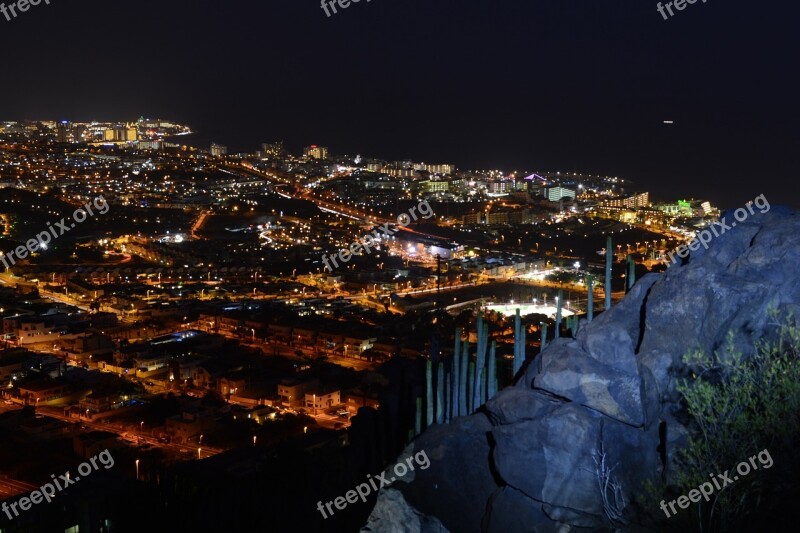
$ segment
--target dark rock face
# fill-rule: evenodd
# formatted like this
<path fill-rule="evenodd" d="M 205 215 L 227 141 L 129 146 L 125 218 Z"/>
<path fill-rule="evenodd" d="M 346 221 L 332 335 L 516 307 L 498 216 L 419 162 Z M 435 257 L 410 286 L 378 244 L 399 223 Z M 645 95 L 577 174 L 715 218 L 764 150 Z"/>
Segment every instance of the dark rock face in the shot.
<path fill-rule="evenodd" d="M 683 370 L 682 356 L 694 348 L 726 356 L 730 337 L 736 349 L 749 354 L 755 340 L 773 334 L 769 309 L 792 311 L 800 318 L 800 218 L 793 212 L 775 207 L 769 213 L 750 216 L 691 255 L 662 274 L 649 274 L 640 279 L 623 301 L 588 324 L 584 321 L 575 339 L 558 339 L 530 364 L 516 385 L 500 392 L 484 406 L 488 419 L 481 414 L 454 421 L 453 425 L 428 429 L 414 444 L 419 449 L 440 450 L 429 471 L 401 488 L 408 501 L 423 513 L 437 516 L 450 531 L 567 531 L 574 528 L 608 528 L 611 524 L 598 481 L 612 468 L 611 479 L 623 489 L 618 502 L 630 524 L 624 529 L 634 529 L 633 502 L 646 480 L 671 477 L 671 458 L 686 439 L 686 430 L 674 418 L 679 399 L 675 389 L 675 375 Z M 598 474 L 597 460 L 605 457 L 606 473 Z M 429 477 L 436 473 L 437 492 L 432 492 Z M 725 215 L 729 226 L 734 216 Z"/>
<path fill-rule="evenodd" d="M 485 511 L 487 502 L 498 486 L 490 469 L 490 435 L 492 425 L 484 414 L 479 413 L 471 416 L 456 418 L 450 425 L 434 425 L 408 446 L 395 463 L 403 461 L 405 457 L 424 451 L 430 462 L 430 466 L 424 470 L 417 468 L 409 485 L 404 478 L 391 486 L 402 491 L 408 503 L 421 512 L 437 516 L 448 530 L 456 532 L 478 530 Z M 449 509 L 447 516 L 439 516 L 439 509 Z"/>
<path fill-rule="evenodd" d="M 560 401 L 539 391 L 524 388 L 510 387 L 506 394 L 496 396 L 487 402 L 487 409 L 490 420 L 495 425 L 499 426 L 513 424 L 523 421 L 532 420 L 552 411 L 561 405 Z"/>

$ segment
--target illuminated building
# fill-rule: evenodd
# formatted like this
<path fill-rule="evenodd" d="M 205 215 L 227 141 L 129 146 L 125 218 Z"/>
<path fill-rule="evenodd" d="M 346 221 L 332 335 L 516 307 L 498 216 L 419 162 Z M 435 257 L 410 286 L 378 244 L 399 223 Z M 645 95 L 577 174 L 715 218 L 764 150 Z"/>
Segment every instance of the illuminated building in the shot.
<path fill-rule="evenodd" d="M 323 146 L 311 145 L 311 146 L 304 148 L 303 154 L 307 157 L 317 159 L 328 159 L 328 148 Z"/>

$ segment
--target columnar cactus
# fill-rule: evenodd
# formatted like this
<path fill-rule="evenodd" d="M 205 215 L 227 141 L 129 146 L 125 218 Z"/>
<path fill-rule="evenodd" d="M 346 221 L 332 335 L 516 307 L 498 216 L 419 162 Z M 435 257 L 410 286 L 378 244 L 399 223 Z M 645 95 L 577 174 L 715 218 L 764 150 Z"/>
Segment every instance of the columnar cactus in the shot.
<path fill-rule="evenodd" d="M 576 337 L 579 324 L 578 317 L 577 315 L 572 315 L 568 317 L 568 327 L 570 331 L 572 338 Z"/>
<path fill-rule="evenodd" d="M 488 343 L 488 324 L 484 325 L 482 313 L 479 313 L 477 323 L 477 336 L 476 369 L 474 388 L 471 390 L 473 395 L 471 412 L 482 404 L 484 382 L 480 379 L 482 370 L 485 366 L 486 354 Z"/>
<path fill-rule="evenodd" d="M 607 238 L 606 253 L 605 280 L 605 310 L 609 310 L 612 305 L 611 295 L 612 287 L 611 285 L 612 279 L 613 244 L 612 238 L 610 236 Z"/>
<path fill-rule="evenodd" d="M 464 416 L 470 414 L 468 400 L 469 396 L 468 391 L 470 391 L 468 380 L 469 350 L 469 342 L 463 342 L 460 366 L 459 391 L 459 415 Z"/>
<path fill-rule="evenodd" d="M 452 417 L 451 408 L 452 410 L 452 390 L 450 378 L 450 373 L 445 373 L 445 383 L 444 387 L 445 393 L 445 404 L 444 413 L 445 423 L 449 424 Z"/>
<path fill-rule="evenodd" d="M 415 422 L 415 435 L 420 435 L 422 430 L 422 397 L 417 396 L 416 399 Z"/>
<path fill-rule="evenodd" d="M 482 405 L 486 403 L 487 385 L 482 385 L 481 389 L 482 391 L 482 395 L 478 397 L 478 401 L 475 406 L 475 409 L 477 409 Z M 478 379 L 482 384 L 487 384 L 487 367 L 482 368 Z"/>
<path fill-rule="evenodd" d="M 460 416 L 459 407 L 460 381 L 461 344 L 461 328 L 456 328 L 456 335 L 455 346 L 453 355 L 451 387 L 452 399 L 452 416 Z"/>
<path fill-rule="evenodd" d="M 468 390 L 474 391 L 475 383 L 475 363 L 470 361 L 468 365 L 468 375 L 467 382 Z M 470 398 L 468 406 L 468 413 L 473 413 L 476 407 L 474 403 L 475 399 L 474 395 L 470 395 Z"/>
<path fill-rule="evenodd" d="M 445 419 L 444 412 L 444 371 L 443 362 L 439 362 L 437 366 L 436 402 L 436 423 L 442 425 Z"/>
<path fill-rule="evenodd" d="M 428 360 L 426 363 L 426 427 L 430 427 L 433 423 L 434 419 L 434 402 L 432 378 L 432 361 Z"/>
<path fill-rule="evenodd" d="M 488 368 L 488 381 L 487 385 L 488 389 L 488 398 L 492 398 L 497 392 L 496 360 L 496 342 L 492 341 L 489 355 Z"/>
<path fill-rule="evenodd" d="M 522 330 L 520 310 L 519 308 L 516 310 L 514 332 L 514 347 L 513 370 L 513 375 L 515 376 L 521 368 L 524 362 L 524 349 L 521 349 L 522 345 Z"/>
<path fill-rule="evenodd" d="M 563 296 L 563 290 L 559 289 L 558 293 L 557 302 L 557 308 L 555 328 L 555 338 L 560 338 L 560 333 L 562 316 Z"/>
<path fill-rule="evenodd" d="M 547 335 L 548 327 L 547 323 L 541 321 L 540 325 L 541 331 L 540 348 L 540 352 L 545 350 L 547 343 Z"/>
<path fill-rule="evenodd" d="M 627 260 L 628 273 L 627 278 L 627 290 L 626 292 L 630 291 L 633 287 L 635 283 L 635 262 L 632 255 L 628 255 Z"/>

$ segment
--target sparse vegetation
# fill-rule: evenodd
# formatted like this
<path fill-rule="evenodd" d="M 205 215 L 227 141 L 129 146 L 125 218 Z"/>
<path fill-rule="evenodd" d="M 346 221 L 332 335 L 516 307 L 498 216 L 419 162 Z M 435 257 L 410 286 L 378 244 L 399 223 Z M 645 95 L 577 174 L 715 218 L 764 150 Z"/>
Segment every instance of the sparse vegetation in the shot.
<path fill-rule="evenodd" d="M 732 334 L 726 349 L 712 355 L 697 351 L 686 354 L 684 361 L 691 374 L 678 382 L 677 390 L 683 395 L 690 434 L 689 444 L 676 455 L 679 490 L 682 494 L 708 480 L 709 475 L 727 471 L 761 450 L 768 449 L 775 461 L 780 476 L 772 475 L 774 471 L 756 471 L 715 493 L 708 503 L 703 500 L 695 504 L 689 518 L 702 531 L 733 531 L 786 502 L 791 491 L 796 489 L 796 483 L 777 485 L 777 479 L 796 481 L 799 463 L 794 454 L 800 435 L 800 330 L 791 317 L 780 319 L 777 313 L 771 313 L 771 318 L 776 334 L 770 339 L 763 339 L 756 343 L 752 354 L 746 357 L 735 347 Z"/>

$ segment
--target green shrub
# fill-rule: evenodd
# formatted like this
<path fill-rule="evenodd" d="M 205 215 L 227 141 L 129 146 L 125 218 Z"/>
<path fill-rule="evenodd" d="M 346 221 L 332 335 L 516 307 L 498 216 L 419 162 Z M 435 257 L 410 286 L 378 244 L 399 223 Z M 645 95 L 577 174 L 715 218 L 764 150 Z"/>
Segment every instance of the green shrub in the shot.
<path fill-rule="evenodd" d="M 770 471 L 756 470 L 714 493 L 709 502 L 693 503 L 693 520 L 701 531 L 731 531 L 757 516 L 779 496 L 782 489 L 774 478 L 792 481 L 797 478 L 797 460 L 793 457 L 800 433 L 800 331 L 791 319 L 781 320 L 773 313 L 773 323 L 778 331 L 774 341 L 758 341 L 752 354 L 746 358 L 736 347 L 730 334 L 727 350 L 713 355 L 694 350 L 683 357 L 691 376 L 678 381 L 677 390 L 683 395 L 690 433 L 689 445 L 677 453 L 675 464 L 680 492 L 684 494 L 709 480 L 710 475 L 732 470 L 740 463 L 766 448 L 774 459 L 776 468 Z"/>

